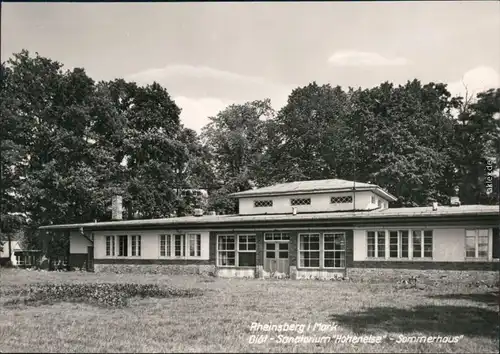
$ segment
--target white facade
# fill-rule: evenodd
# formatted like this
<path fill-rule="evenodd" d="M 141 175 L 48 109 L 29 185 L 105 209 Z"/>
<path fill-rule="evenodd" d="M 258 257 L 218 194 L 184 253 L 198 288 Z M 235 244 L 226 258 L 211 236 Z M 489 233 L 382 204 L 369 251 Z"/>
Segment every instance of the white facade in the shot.
<path fill-rule="evenodd" d="M 15 251 L 19 251 L 22 249 L 21 248 L 18 241 L 11 241 L 11 249 L 12 255 L 11 253 L 10 258 L 12 265 L 16 266 L 17 264 L 17 260 L 15 255 Z M 9 242 L 5 242 L 3 245 L 3 249 L 0 253 L 0 258 L 8 258 L 9 256 Z"/>
<path fill-rule="evenodd" d="M 427 261 L 438 262 L 453 262 L 476 261 L 492 261 L 493 234 L 492 229 L 478 226 L 473 226 L 465 228 L 453 228 L 435 227 L 416 226 L 412 227 L 403 227 L 371 228 L 355 229 L 353 232 L 353 261 L 408 261 L 423 262 Z M 409 247 L 408 258 L 393 258 L 389 257 L 389 236 L 388 231 L 398 231 L 401 230 L 408 230 L 410 237 L 413 230 L 432 230 L 433 234 L 432 239 L 432 257 L 414 259 L 412 256 L 412 237 L 409 238 Z M 466 245 L 466 230 L 479 230 L 477 229 L 488 230 L 488 257 L 475 259 L 466 257 L 465 253 Z M 385 256 L 382 258 L 376 258 L 368 257 L 367 246 L 367 231 L 383 231 L 386 230 L 385 247 Z"/>
<path fill-rule="evenodd" d="M 128 231 L 98 231 L 94 232 L 94 259 L 147 259 L 151 260 L 160 259 L 175 259 L 198 260 L 209 260 L 209 231 L 179 230 L 146 230 L 132 231 Z M 185 256 L 176 256 L 168 255 L 162 256 L 160 253 L 160 235 L 175 235 L 178 234 L 187 235 L 182 247 L 185 250 L 181 253 Z M 189 235 L 200 235 L 200 256 L 190 256 Z M 118 256 L 118 235 L 128 235 L 127 243 L 128 255 L 123 257 Z M 141 236 L 140 256 L 131 256 L 132 241 L 130 237 L 134 235 Z M 107 246 L 106 241 L 106 236 L 114 236 L 115 248 L 115 255 L 106 255 Z M 170 247 L 174 248 L 175 245 L 173 241 Z"/>
<path fill-rule="evenodd" d="M 77 231 L 75 231 L 70 233 L 70 254 L 87 254 L 88 252 L 88 246 L 92 246 L 92 242 L 84 236 Z M 92 236 L 88 235 L 89 239 Z"/>
<path fill-rule="evenodd" d="M 370 210 L 379 207 L 384 208 L 388 208 L 388 201 L 374 193 L 370 191 L 356 192 L 355 201 L 352 192 L 336 193 L 332 192 L 326 193 L 286 195 L 280 195 L 261 197 L 239 197 L 239 215 L 266 214 L 275 214 L 292 213 L 292 208 L 296 207 L 298 213 L 321 212 L 343 211 L 356 209 L 357 210 Z M 311 203 L 308 205 L 292 205 L 291 199 L 306 199 L 310 197 Z M 347 197 L 343 200 L 348 200 L 348 202 L 338 203 L 332 203 L 332 197 Z M 255 206 L 256 201 L 258 205 L 266 201 L 272 201 L 272 206 Z"/>

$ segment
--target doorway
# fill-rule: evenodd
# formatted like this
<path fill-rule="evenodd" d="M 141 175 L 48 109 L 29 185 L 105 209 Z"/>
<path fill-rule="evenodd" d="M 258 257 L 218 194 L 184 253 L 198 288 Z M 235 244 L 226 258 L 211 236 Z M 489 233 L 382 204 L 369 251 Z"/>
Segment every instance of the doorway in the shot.
<path fill-rule="evenodd" d="M 276 272 L 288 274 L 289 272 L 289 257 L 288 242 L 265 242 L 265 253 L 264 270 L 271 273 Z"/>

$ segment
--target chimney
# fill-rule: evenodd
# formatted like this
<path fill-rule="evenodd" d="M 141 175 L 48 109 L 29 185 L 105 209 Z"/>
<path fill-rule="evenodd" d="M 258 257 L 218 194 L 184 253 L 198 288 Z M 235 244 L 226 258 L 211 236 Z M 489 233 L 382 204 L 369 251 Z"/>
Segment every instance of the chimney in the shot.
<path fill-rule="evenodd" d="M 432 205 L 432 209 L 433 211 L 437 211 L 438 207 L 438 203 L 437 202 L 433 202 Z"/>
<path fill-rule="evenodd" d="M 112 197 L 112 220 L 115 221 L 122 220 L 123 218 L 122 198 L 122 196 L 116 195 Z"/>

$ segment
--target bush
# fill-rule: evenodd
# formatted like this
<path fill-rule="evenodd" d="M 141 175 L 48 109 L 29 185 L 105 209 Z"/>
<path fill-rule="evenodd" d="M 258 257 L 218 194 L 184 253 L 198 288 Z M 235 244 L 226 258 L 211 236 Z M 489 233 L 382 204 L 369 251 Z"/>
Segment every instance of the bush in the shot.
<path fill-rule="evenodd" d="M 171 287 L 161 287 L 155 284 L 112 283 L 84 283 L 82 284 L 47 284 L 35 285 L 18 293 L 20 298 L 5 303 L 5 305 L 12 305 L 21 303 L 34 305 L 42 303 L 67 302 L 82 302 L 107 307 L 122 307 L 127 305 L 129 298 L 136 297 L 140 297 L 144 298 L 149 297 L 161 298 L 180 297 L 191 297 L 203 295 L 201 289 L 179 289 Z"/>

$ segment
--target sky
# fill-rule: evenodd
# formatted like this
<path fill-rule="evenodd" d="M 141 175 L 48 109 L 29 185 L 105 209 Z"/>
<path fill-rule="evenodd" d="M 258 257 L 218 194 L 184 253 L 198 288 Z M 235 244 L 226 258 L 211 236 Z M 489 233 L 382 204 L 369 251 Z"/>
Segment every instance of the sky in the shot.
<path fill-rule="evenodd" d="M 275 110 L 281 109 L 293 89 L 313 81 L 323 84 L 368 88 L 386 81 L 401 84 L 416 78 L 424 82 L 445 82 L 453 94 L 473 93 L 500 86 L 500 2 L 496 1 L 409 2 L 318 2 L 158 3 L 3 3 L 1 15 L 1 61 L 7 60 L 12 54 L 25 49 L 63 63 L 66 68 L 83 67 L 95 81 L 120 78 L 144 84 L 156 81 L 163 85 L 181 109 L 181 120 L 184 125 L 199 132 L 209 119 L 230 104 L 270 98 Z"/>

